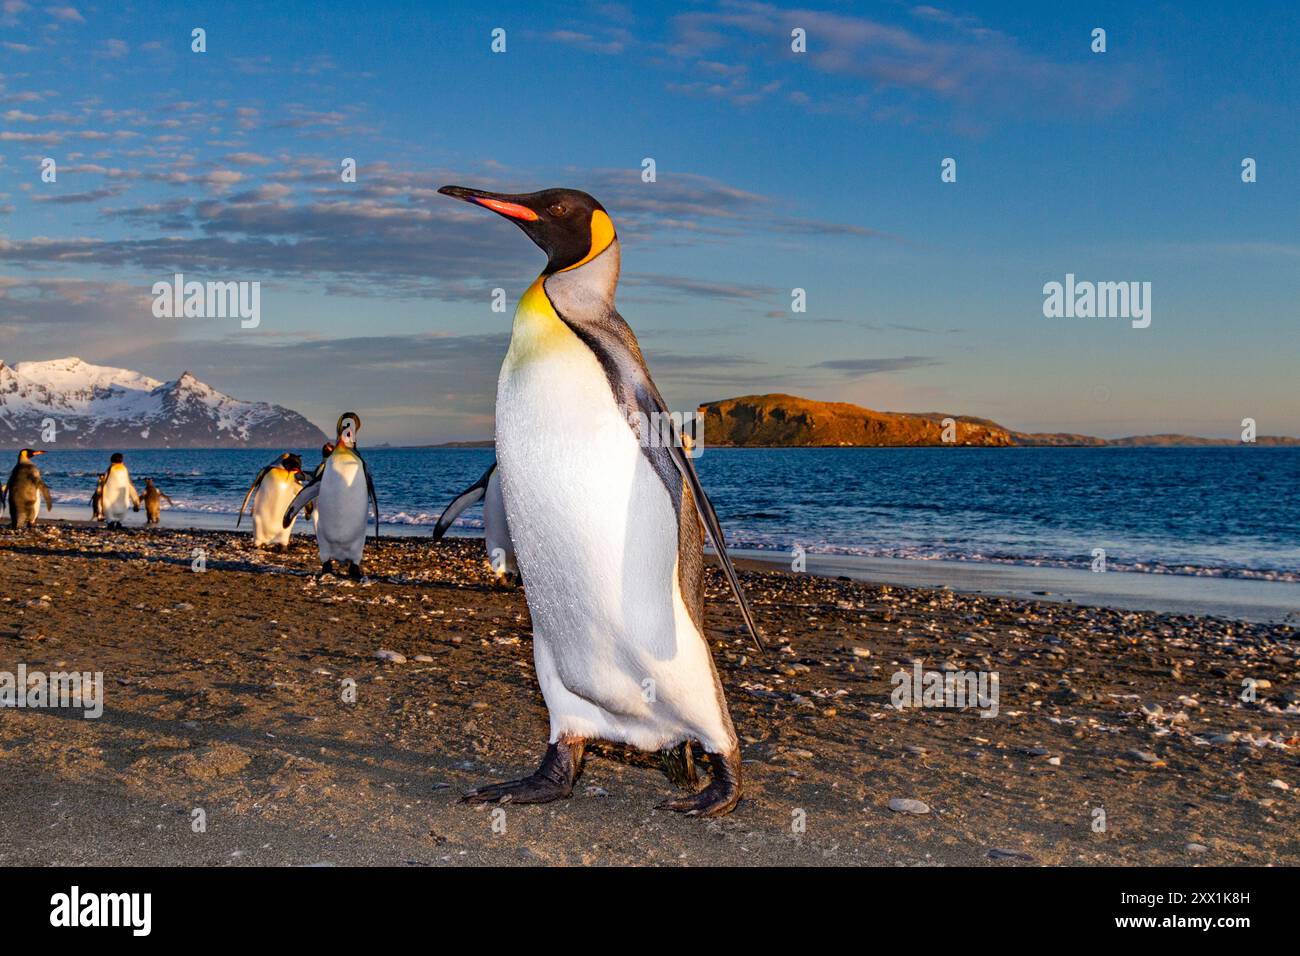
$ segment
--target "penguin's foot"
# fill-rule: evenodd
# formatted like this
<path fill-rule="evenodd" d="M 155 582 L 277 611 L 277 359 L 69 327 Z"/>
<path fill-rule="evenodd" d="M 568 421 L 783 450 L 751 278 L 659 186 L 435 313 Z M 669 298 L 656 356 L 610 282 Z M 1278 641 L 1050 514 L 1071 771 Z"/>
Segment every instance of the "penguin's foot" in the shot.
<path fill-rule="evenodd" d="M 581 772 L 585 741 L 581 738 L 567 737 L 549 745 L 541 766 L 530 776 L 520 780 L 484 786 L 471 791 L 463 796 L 462 802 L 486 802 L 522 804 L 543 803 L 571 796 L 574 784 Z"/>
<path fill-rule="evenodd" d="M 710 753 L 711 777 L 709 785 L 694 795 L 667 800 L 659 804 L 657 808 L 670 810 L 690 816 L 718 816 L 728 814 L 736 805 L 741 797 L 740 776 L 740 755 L 738 749 L 729 754 Z"/>
<path fill-rule="evenodd" d="M 361 580 L 363 576 L 361 565 L 354 562 L 348 562 L 348 577 L 353 580 Z"/>
<path fill-rule="evenodd" d="M 321 571 L 318 577 L 323 577 L 332 574 L 333 559 L 323 562 Z"/>
<path fill-rule="evenodd" d="M 665 773 L 673 785 L 681 789 L 696 790 L 699 786 L 699 779 L 693 757 L 691 741 L 685 741 L 672 749 L 661 752 L 661 760 Z"/>

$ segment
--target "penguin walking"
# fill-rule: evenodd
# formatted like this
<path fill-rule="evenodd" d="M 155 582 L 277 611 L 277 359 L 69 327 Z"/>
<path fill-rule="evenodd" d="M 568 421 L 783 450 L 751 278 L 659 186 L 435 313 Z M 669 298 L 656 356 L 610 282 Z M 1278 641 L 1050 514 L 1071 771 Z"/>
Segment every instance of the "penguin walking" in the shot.
<path fill-rule="evenodd" d="M 8 482 L 0 499 L 1 504 L 7 498 L 12 529 L 19 530 L 35 526 L 39 510 L 40 500 L 44 501 L 47 512 L 52 511 L 52 499 L 48 486 L 44 483 L 39 469 L 32 460 L 36 456 L 43 455 L 45 451 L 23 448 L 19 453 L 17 461 L 9 476 Z"/>
<path fill-rule="evenodd" d="M 129 472 L 124 462 L 124 456 L 120 453 L 116 453 L 111 456 L 111 462 L 104 481 L 102 492 L 102 505 L 107 528 L 121 528 L 128 506 L 137 513 L 140 509 L 140 497 L 130 478 Z"/>
<path fill-rule="evenodd" d="M 519 573 L 507 522 L 497 464 L 495 460 L 481 478 L 455 498 L 447 507 L 439 518 L 432 532 L 434 541 L 440 540 L 458 517 L 465 509 L 482 500 L 484 513 L 484 535 L 489 565 L 498 583 L 513 587 L 520 581 Z"/>
<path fill-rule="evenodd" d="M 106 478 L 106 473 L 102 472 L 97 474 L 97 483 L 95 491 L 92 495 L 91 501 L 92 519 L 96 521 L 105 521 L 103 506 L 103 490 Z"/>
<path fill-rule="evenodd" d="M 160 524 L 161 501 L 165 500 L 170 508 L 175 508 L 174 502 L 155 485 L 152 478 L 147 476 L 145 488 L 142 498 L 145 506 L 147 524 Z"/>
<path fill-rule="evenodd" d="M 261 469 L 250 486 L 241 506 L 237 523 L 238 529 L 250 498 L 253 498 L 254 547 L 274 546 L 281 551 L 288 549 L 292 527 L 285 527 L 282 523 L 283 516 L 296 495 L 301 490 L 304 479 L 301 458 L 296 454 L 285 452 L 277 460 Z"/>
<path fill-rule="evenodd" d="M 309 502 L 315 501 L 320 512 L 316 532 L 323 573 L 330 573 L 335 560 L 347 562 L 349 576 L 354 579 L 362 578 L 362 563 L 369 505 L 373 503 L 375 519 L 375 536 L 378 540 L 380 515 L 371 474 L 356 448 L 356 436 L 361 424 L 356 413 L 348 412 L 339 417 L 336 427 L 337 438 L 329 456 L 318 468 L 311 481 L 298 492 L 283 515 L 282 526 L 290 529 L 298 512 Z"/>
<path fill-rule="evenodd" d="M 650 376 L 635 336 L 614 305 L 621 256 L 614 226 L 601 204 L 586 193 L 562 188 L 512 196 L 448 185 L 439 192 L 490 209 L 518 225 L 549 257 L 543 272 L 521 297 L 499 379 L 496 406 L 496 447 L 504 506 L 532 618 L 536 672 L 550 718 L 549 746 L 539 770 L 521 780 L 482 787 L 464 797 L 476 801 L 544 802 L 569 796 L 581 769 L 585 743 L 594 739 L 627 743 L 644 750 L 664 750 L 697 740 L 709 756 L 711 779 L 703 791 L 659 805 L 689 815 L 720 815 L 733 809 L 741 795 L 741 762 L 738 741 L 704 633 L 703 539 L 706 527 L 752 636 L 762 646 L 717 520 L 663 399 Z"/>

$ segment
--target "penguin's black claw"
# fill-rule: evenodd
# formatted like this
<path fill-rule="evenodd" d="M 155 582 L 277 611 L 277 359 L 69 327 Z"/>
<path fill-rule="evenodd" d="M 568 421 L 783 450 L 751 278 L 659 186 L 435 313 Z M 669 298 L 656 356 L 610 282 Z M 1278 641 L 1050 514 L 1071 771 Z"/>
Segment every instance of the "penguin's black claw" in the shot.
<path fill-rule="evenodd" d="M 348 569 L 348 577 L 353 580 L 361 580 L 363 576 L 361 565 L 353 562 L 349 562 Z"/>
<path fill-rule="evenodd" d="M 657 809 L 665 809 L 691 816 L 720 816 L 731 812 L 739 802 L 741 796 L 740 777 L 740 754 L 736 751 L 726 755 L 712 753 L 708 755 L 712 771 L 711 780 L 707 787 L 696 794 L 667 800 L 657 805 Z"/>
<path fill-rule="evenodd" d="M 574 784 L 580 774 L 585 743 L 581 738 L 563 738 L 557 742 L 549 745 L 541 766 L 530 776 L 519 780 L 488 785 L 472 790 L 464 795 L 461 802 L 479 802 L 529 804 L 544 803 L 571 796 Z"/>

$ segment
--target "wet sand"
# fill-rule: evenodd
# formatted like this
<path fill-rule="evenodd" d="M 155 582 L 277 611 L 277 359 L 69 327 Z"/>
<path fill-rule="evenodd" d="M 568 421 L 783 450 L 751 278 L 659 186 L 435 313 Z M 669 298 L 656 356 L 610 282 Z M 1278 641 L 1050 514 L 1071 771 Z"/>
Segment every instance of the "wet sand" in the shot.
<path fill-rule="evenodd" d="M 772 649 L 766 659 L 753 652 L 716 568 L 709 573 L 708 634 L 742 742 L 747 796 L 732 816 L 706 822 L 652 809 L 674 791 L 655 756 L 607 745 L 593 749 L 572 799 L 541 806 L 492 808 L 458 803 L 471 786 L 530 772 L 544 749 L 548 723 L 533 672 L 528 615 L 522 592 L 492 585 L 475 540 L 387 539 L 367 551 L 367 582 L 318 579 L 314 543 L 299 536 L 287 555 L 254 551 L 246 535 L 215 531 L 127 530 L 48 524 L 34 534 L 0 531 L 0 669 L 103 671 L 104 715 L 92 721 L 69 709 L 0 709 L 0 863 L 322 864 L 979 864 L 1300 864 L 1300 638 L 1294 626 L 1119 610 L 885 585 L 780 571 L 746 561 L 743 578 Z M 974 708 L 893 708 L 891 676 L 922 666 L 998 673 L 998 715 L 985 718 Z M 891 800 L 920 801 L 927 813 L 890 810 Z M 1239 699 L 1246 678 L 1255 680 L 1255 701 Z M 355 703 L 344 700 L 345 681 L 355 681 Z M 200 549 L 206 570 L 191 570 Z"/>

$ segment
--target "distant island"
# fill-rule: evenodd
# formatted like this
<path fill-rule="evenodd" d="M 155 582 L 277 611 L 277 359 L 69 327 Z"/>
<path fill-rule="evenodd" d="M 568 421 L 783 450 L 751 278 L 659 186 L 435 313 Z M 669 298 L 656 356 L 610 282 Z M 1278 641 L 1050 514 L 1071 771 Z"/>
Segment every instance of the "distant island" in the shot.
<path fill-rule="evenodd" d="M 817 401 L 785 394 L 740 396 L 703 405 L 705 445 L 716 447 L 850 447 L 924 446 L 949 444 L 990 447 L 1061 446 L 1229 446 L 1243 443 L 1232 439 L 1214 439 L 1176 434 L 1141 435 L 1109 440 L 1081 434 L 1019 432 L 983 418 L 935 412 L 917 413 L 882 412 L 847 403 Z M 1300 446 L 1300 438 L 1260 435 L 1255 444 L 1273 446 Z M 944 441 L 945 419 L 952 419 L 950 441 Z"/>

